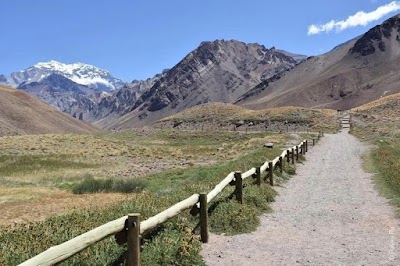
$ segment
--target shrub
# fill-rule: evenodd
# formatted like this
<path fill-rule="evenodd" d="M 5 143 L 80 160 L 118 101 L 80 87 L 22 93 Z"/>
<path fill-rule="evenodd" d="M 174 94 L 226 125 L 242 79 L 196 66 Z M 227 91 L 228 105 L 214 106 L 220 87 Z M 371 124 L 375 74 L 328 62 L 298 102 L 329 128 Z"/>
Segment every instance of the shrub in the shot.
<path fill-rule="evenodd" d="M 75 185 L 72 190 L 74 194 L 97 193 L 113 192 L 124 193 L 128 193 L 141 192 L 145 186 L 145 182 L 142 180 L 130 179 L 126 180 L 120 179 L 96 179 L 91 176 L 87 176 L 83 181 Z"/>
<path fill-rule="evenodd" d="M 270 211 L 271 209 L 269 205 L 269 203 L 274 201 L 274 198 L 276 195 L 278 193 L 269 186 L 265 184 L 263 184 L 259 187 L 255 186 L 252 186 L 246 187 L 244 192 L 243 197 L 244 204 L 249 205 L 255 207 L 261 211 Z"/>
<path fill-rule="evenodd" d="M 290 164 L 286 164 L 285 167 L 285 172 L 290 175 L 295 175 L 296 173 L 296 169 L 295 165 Z"/>
<path fill-rule="evenodd" d="M 173 223 L 171 222 L 167 223 L 164 229 L 152 239 L 145 240 L 143 251 L 141 255 L 141 263 L 144 265 L 205 265 L 199 253 L 201 248 L 201 244 L 198 237 L 193 235 L 190 224 L 186 219 L 179 218 L 177 222 Z"/>
<path fill-rule="evenodd" d="M 255 230 L 259 224 L 260 221 L 258 216 L 261 212 L 253 206 L 245 204 L 240 204 L 234 201 L 228 202 L 223 202 L 218 205 L 210 216 L 210 230 L 216 233 L 226 233 L 227 235 L 231 235 L 251 232 Z"/>

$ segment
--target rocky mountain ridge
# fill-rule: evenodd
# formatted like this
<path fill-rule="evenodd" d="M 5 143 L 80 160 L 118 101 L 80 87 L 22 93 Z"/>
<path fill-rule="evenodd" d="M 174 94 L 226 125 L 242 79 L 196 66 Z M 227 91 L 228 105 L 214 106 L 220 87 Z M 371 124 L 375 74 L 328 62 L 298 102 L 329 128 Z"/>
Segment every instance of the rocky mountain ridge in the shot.
<path fill-rule="evenodd" d="M 137 100 L 144 92 L 152 87 L 158 80 L 164 76 L 164 74 L 158 74 L 153 77 L 143 81 L 137 80 L 132 81 L 132 83 L 128 83 L 118 90 L 106 95 L 93 94 L 87 97 L 82 97 L 70 105 L 67 112 L 76 117 L 82 117 L 83 120 L 90 122 L 95 122 L 106 117 L 109 119 L 115 119 L 131 111 Z"/>
<path fill-rule="evenodd" d="M 111 121 L 106 118 L 95 123 L 104 127 L 133 127 L 146 125 L 159 119 L 196 105 L 211 102 L 222 102 L 229 103 L 234 101 L 251 88 L 262 81 L 287 70 L 295 66 L 298 61 L 274 48 L 268 49 L 258 44 L 248 44 L 234 40 L 218 40 L 210 42 L 204 42 L 196 49 L 190 53 L 176 65 L 168 71 L 138 98 L 130 112 L 115 121 Z"/>
<path fill-rule="evenodd" d="M 322 55 L 312 57 L 288 71 L 278 75 L 274 78 L 265 80 L 239 99 L 237 103 L 247 108 L 260 109 L 283 106 L 297 106 L 321 108 L 348 109 L 370 102 L 386 95 L 400 92 L 400 72 L 398 68 L 400 61 L 400 15 L 397 15 L 368 30 L 365 34 L 336 47 L 331 51 Z"/>

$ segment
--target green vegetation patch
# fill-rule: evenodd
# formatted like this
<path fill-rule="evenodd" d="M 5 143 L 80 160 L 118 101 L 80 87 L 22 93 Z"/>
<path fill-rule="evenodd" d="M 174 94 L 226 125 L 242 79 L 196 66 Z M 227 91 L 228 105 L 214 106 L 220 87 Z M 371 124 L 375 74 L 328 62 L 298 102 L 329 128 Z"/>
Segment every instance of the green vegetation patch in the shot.
<path fill-rule="evenodd" d="M 89 175 L 83 181 L 79 183 L 74 185 L 72 190 L 74 194 L 97 193 L 107 193 L 111 192 L 126 193 L 131 193 L 140 192 L 144 189 L 145 185 L 145 181 L 136 179 L 129 179 L 127 180 L 114 178 L 104 179 L 96 179 Z"/>
<path fill-rule="evenodd" d="M 19 174 L 25 174 L 39 172 L 52 171 L 56 171 L 62 169 L 76 169 L 89 168 L 95 165 L 82 162 L 78 160 L 73 160 L 73 157 L 65 155 L 14 155 L 16 156 L 8 155 L 2 155 L 0 158 L 0 176 L 11 176 Z"/>
<path fill-rule="evenodd" d="M 400 206 L 400 146 L 397 141 L 381 141 L 383 142 L 378 141 L 378 147 L 372 151 L 372 155 L 371 156 L 374 164 L 374 168 L 378 171 L 376 178 L 377 183 L 381 190 L 388 197 L 398 206 Z"/>

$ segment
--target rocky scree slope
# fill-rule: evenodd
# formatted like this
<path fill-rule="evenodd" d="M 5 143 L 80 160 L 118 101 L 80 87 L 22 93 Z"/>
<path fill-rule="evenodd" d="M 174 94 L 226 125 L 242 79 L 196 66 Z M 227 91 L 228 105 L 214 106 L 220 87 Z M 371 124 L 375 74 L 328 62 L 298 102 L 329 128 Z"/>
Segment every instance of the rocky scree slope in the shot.
<path fill-rule="evenodd" d="M 248 44 L 233 40 L 227 41 L 221 40 L 210 42 L 204 42 L 175 66 L 167 72 L 149 89 L 145 91 L 138 99 L 130 112 L 115 121 L 106 118 L 97 122 L 99 126 L 110 128 L 125 128 L 143 126 L 193 106 L 210 102 L 219 102 L 228 103 L 236 101 L 239 97 L 260 82 L 269 78 L 296 65 L 298 61 L 274 48 L 268 49 L 258 44 Z"/>
<path fill-rule="evenodd" d="M 395 93 L 400 91 L 400 78 L 398 66 L 400 62 L 400 15 L 397 15 L 371 29 L 363 35 L 339 46 L 324 55 L 309 58 L 289 71 L 265 80 L 240 98 L 237 103 L 246 107 L 256 109 L 283 106 L 297 106 L 340 109 L 349 109 L 370 102 L 383 96 Z"/>

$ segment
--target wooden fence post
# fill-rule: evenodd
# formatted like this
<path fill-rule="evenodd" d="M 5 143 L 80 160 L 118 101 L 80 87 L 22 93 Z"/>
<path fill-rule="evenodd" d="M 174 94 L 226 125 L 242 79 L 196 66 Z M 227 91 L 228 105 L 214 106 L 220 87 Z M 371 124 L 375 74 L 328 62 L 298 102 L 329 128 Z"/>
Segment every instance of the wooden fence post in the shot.
<path fill-rule="evenodd" d="M 204 243 L 208 243 L 208 218 L 207 199 L 207 194 L 205 193 L 201 193 L 199 198 L 200 206 L 200 231 L 201 241 Z"/>
<path fill-rule="evenodd" d="M 256 184 L 257 186 L 261 186 L 261 174 L 260 167 L 257 167 L 256 170 L 256 175 L 255 173 L 256 180 Z"/>
<path fill-rule="evenodd" d="M 305 152 L 308 152 L 308 140 L 306 140 L 305 143 Z"/>
<path fill-rule="evenodd" d="M 294 153 L 295 155 L 295 150 L 296 149 L 292 148 L 291 156 L 292 164 L 295 164 Z"/>
<path fill-rule="evenodd" d="M 241 176 L 241 172 L 235 172 L 234 176 L 235 178 L 236 190 L 235 188 L 236 198 L 239 203 L 243 203 L 243 197 L 242 193 L 243 189 L 243 181 Z"/>
<path fill-rule="evenodd" d="M 128 214 L 128 227 L 127 248 L 127 258 L 126 265 L 129 266 L 140 266 L 140 214 L 138 213 Z"/>
<path fill-rule="evenodd" d="M 290 149 L 288 149 L 287 152 L 286 157 L 288 165 L 290 162 Z"/>
<path fill-rule="evenodd" d="M 296 161 L 300 160 L 299 159 L 299 149 L 297 145 L 296 147 Z"/>
<path fill-rule="evenodd" d="M 282 156 L 279 157 L 279 162 L 280 172 L 282 175 L 283 171 L 283 161 L 284 161 Z"/>
<path fill-rule="evenodd" d="M 269 162 L 269 175 L 270 185 L 272 186 L 274 185 L 273 174 L 273 169 L 274 171 L 273 167 L 273 163 L 271 162 Z"/>

